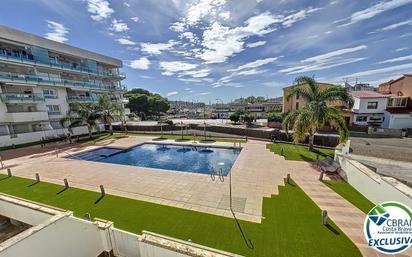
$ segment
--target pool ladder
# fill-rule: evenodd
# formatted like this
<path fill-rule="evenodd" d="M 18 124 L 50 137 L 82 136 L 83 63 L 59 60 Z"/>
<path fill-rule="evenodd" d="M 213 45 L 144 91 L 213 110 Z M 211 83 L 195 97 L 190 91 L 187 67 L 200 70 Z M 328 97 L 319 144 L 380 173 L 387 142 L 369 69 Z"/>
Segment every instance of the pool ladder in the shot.
<path fill-rule="evenodd" d="M 224 182 L 223 168 L 220 168 L 218 172 L 216 174 L 214 170 L 212 170 L 210 176 L 211 174 L 211 180 L 214 181 L 215 181 L 216 177 L 214 176 L 218 175 L 219 176 L 219 180 L 222 182 Z"/>

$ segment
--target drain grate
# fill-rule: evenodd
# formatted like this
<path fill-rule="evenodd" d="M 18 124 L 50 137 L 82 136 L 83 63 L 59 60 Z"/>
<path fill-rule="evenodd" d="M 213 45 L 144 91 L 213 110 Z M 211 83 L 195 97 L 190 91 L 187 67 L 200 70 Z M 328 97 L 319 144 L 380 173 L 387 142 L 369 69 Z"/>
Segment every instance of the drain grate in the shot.
<path fill-rule="evenodd" d="M 244 213 L 247 198 L 237 197 L 233 197 L 232 195 L 232 205 L 233 211 L 240 212 Z M 230 200 L 229 195 L 223 195 L 220 200 L 218 207 L 218 208 L 230 210 Z"/>

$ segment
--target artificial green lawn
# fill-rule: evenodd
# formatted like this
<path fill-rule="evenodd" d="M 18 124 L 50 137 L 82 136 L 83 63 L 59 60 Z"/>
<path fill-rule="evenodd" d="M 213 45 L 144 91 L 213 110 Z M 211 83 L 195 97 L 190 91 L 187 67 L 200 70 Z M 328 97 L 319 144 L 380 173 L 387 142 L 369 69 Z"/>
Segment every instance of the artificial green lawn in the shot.
<path fill-rule="evenodd" d="M 0 175 L 0 192 L 35 201 L 73 211 L 76 216 L 83 217 L 87 211 L 93 216 L 113 221 L 115 227 L 136 233 L 140 233 L 145 230 L 199 243 L 207 246 L 247 256 L 269 257 L 280 256 L 302 257 L 329 256 L 361 256 L 360 252 L 352 242 L 331 222 L 330 227 L 322 226 L 321 221 L 321 211 L 307 195 L 294 183 L 279 187 L 279 194 L 263 200 L 263 218 L 261 224 L 239 221 L 240 226 L 248 243 L 248 247 L 237 224 L 234 219 L 155 204 L 111 195 L 107 195 L 97 203 L 94 203 L 101 197 L 99 193 L 73 188 L 63 191 L 63 186 L 42 182 L 35 184 L 33 180 L 16 177 L 9 178 L 4 175 Z"/>
<path fill-rule="evenodd" d="M 283 148 L 283 155 L 286 160 L 309 161 L 317 161 L 317 155 L 319 155 L 319 160 L 323 160 L 328 155 L 332 157 L 334 156 L 334 149 L 319 148 L 315 147 L 315 151 L 310 153 L 307 146 L 291 144 L 283 143 L 272 143 L 267 145 L 267 149 L 276 154 L 281 155 Z"/>
<path fill-rule="evenodd" d="M 364 196 L 358 191 L 345 181 L 328 181 L 324 180 L 323 183 L 329 187 L 348 201 L 354 205 L 365 213 L 368 213 L 375 205 Z"/>

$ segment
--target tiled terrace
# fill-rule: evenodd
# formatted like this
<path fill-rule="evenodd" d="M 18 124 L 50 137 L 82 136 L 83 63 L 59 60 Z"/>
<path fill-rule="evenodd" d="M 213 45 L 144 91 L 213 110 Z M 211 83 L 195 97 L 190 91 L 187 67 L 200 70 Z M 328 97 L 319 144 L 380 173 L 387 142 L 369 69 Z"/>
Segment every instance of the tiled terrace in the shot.
<path fill-rule="evenodd" d="M 105 146 L 128 148 L 148 141 L 153 142 L 151 137 L 131 137 L 101 143 L 97 145 L 73 145 L 67 148 L 56 151 L 52 148 L 46 149 L 41 153 L 28 149 L 20 149 L 26 153 L 15 151 L 6 154 L 6 165 L 11 166 L 14 174 L 25 177 L 34 178 L 34 173 L 39 173 L 42 180 L 62 184 L 63 178 L 67 178 L 71 186 L 92 190 L 99 191 L 99 185 L 103 184 L 108 193 L 114 194 L 147 201 L 230 217 L 232 216 L 229 210 L 229 176 L 221 183 L 218 178 L 213 182 L 209 176 L 197 174 L 153 169 L 62 158 L 67 154 Z M 319 207 L 328 211 L 330 217 L 359 248 L 364 256 L 383 256 L 366 246 L 362 228 L 365 214 L 322 183 L 318 180 L 319 174 L 312 164 L 306 162 L 288 161 L 266 149 L 266 142 L 249 140 L 248 143 L 242 144 L 243 148 L 231 171 L 232 175 L 233 203 L 237 218 L 260 223 L 262 212 L 262 198 L 277 194 L 278 186 L 283 184 L 287 173 L 291 174 L 292 178 Z M 162 144 L 193 144 L 193 142 L 176 142 L 172 140 L 156 141 Z M 233 147 L 233 143 L 216 142 L 212 144 L 202 144 L 225 147 Z M 13 154 L 21 157 L 12 159 Z M 408 254 L 399 256 L 411 256 L 408 250 Z"/>

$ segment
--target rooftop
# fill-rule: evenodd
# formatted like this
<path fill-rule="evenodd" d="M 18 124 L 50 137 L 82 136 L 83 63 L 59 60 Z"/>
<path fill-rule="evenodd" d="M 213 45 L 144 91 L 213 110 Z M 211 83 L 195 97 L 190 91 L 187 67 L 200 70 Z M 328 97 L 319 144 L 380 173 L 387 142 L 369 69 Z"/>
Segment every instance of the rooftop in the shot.
<path fill-rule="evenodd" d="M 373 91 L 353 91 L 349 93 L 354 97 L 359 98 L 388 98 L 389 96 L 390 95 L 386 95 Z"/>
<path fill-rule="evenodd" d="M 4 26 L 0 25 L 0 39 L 5 41 L 23 44 L 27 44 L 37 46 L 51 50 L 56 52 L 74 56 L 80 56 L 84 58 L 95 60 L 99 62 L 111 65 L 118 67 L 122 67 L 122 61 L 114 58 L 103 55 L 79 48 L 47 39 L 42 37 L 25 32 L 17 30 Z"/>

